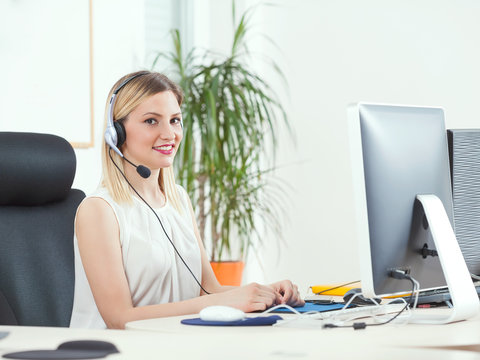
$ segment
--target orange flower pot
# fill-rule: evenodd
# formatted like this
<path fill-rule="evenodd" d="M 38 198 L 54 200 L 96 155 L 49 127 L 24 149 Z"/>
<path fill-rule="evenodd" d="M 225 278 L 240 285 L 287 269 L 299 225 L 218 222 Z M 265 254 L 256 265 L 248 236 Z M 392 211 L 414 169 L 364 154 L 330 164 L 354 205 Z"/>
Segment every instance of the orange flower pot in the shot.
<path fill-rule="evenodd" d="M 214 272 L 217 279 L 221 285 L 240 286 L 242 280 L 242 276 L 245 263 L 241 261 L 222 261 L 220 262 L 210 262 L 212 268 Z"/>

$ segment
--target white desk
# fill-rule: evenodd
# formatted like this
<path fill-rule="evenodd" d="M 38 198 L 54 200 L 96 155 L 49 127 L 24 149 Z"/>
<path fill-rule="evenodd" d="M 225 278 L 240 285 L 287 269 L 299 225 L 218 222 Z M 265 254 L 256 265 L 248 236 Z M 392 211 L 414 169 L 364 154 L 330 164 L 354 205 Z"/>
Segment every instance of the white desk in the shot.
<path fill-rule="evenodd" d="M 209 327 L 182 325 L 179 320 L 195 316 L 181 316 L 168 318 L 137 321 L 126 324 L 128 330 L 155 332 L 165 334 L 190 335 L 202 340 L 201 349 L 217 346 L 220 352 L 226 354 L 230 351 L 239 358 L 303 358 L 313 359 L 322 357 L 344 359 L 353 355 L 360 359 L 399 359 L 408 356 L 415 358 L 422 356 L 426 359 L 434 358 L 443 359 L 468 359 L 480 357 L 480 316 L 476 319 L 445 325 L 389 325 L 368 327 L 364 330 L 342 329 L 306 329 L 279 327 Z M 321 351 L 326 356 L 321 356 Z"/>
<path fill-rule="evenodd" d="M 365 330 L 341 329 L 297 329 L 277 327 L 201 327 L 180 324 L 180 319 L 192 316 L 185 316 L 132 322 L 128 324 L 128 330 L 89 330 L 53 328 L 0 326 L 0 331 L 11 331 L 7 338 L 0 340 L 0 354 L 33 349 L 55 349 L 61 342 L 84 339 L 95 339 L 109 341 L 115 344 L 121 353 L 108 356 L 107 359 L 236 359 L 350 359 L 353 355 L 357 359 L 436 359 L 463 360 L 480 358 L 480 318 L 447 325 L 410 325 L 402 326 L 392 325 L 369 327 Z"/>

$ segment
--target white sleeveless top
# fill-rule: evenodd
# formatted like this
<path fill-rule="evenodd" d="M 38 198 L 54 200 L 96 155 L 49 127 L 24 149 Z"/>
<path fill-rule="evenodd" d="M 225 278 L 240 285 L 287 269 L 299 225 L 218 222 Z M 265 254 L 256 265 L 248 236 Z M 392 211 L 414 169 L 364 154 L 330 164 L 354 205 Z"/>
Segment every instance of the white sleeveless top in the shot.
<path fill-rule="evenodd" d="M 119 204 L 114 201 L 105 188 L 98 188 L 90 197 L 98 197 L 103 199 L 113 208 L 120 230 L 120 241 L 122 249 L 123 264 L 134 307 L 180 301 L 200 296 L 200 288 L 186 267 L 178 256 L 165 234 L 159 222 L 153 213 L 144 202 L 135 196 L 133 204 Z M 198 242 L 194 233 L 193 223 L 188 204 L 188 196 L 186 192 L 181 186 L 177 185 L 182 210 L 181 214 L 167 202 L 165 206 L 155 210 L 173 243 L 200 283 L 201 281 L 201 256 Z M 75 235 L 74 240 L 75 262 L 75 285 L 73 309 L 71 318 L 70 327 L 83 328 L 107 328 L 98 310 L 84 270 L 78 248 L 78 243 Z"/>

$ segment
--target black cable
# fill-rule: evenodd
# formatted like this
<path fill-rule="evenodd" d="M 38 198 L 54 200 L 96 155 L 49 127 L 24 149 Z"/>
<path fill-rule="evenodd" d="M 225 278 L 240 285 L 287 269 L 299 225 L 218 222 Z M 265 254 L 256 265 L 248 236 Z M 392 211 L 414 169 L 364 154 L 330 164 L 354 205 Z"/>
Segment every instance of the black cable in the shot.
<path fill-rule="evenodd" d="M 109 152 L 109 156 L 112 162 L 117 169 L 121 174 L 128 184 L 139 198 L 145 203 L 154 214 L 157 219 L 161 225 L 162 229 L 170 243 L 173 247 L 176 253 L 191 274 L 201 289 L 208 295 L 211 294 L 205 290 L 183 258 L 180 254 L 175 245 L 169 236 L 164 227 L 162 222 L 159 217 L 155 211 L 148 203 L 137 191 L 129 181 L 126 176 L 115 162 L 111 154 L 112 149 L 110 147 Z"/>
<path fill-rule="evenodd" d="M 411 281 L 412 285 L 412 291 L 409 297 L 409 299 L 404 308 L 393 317 L 387 321 L 382 323 L 379 323 L 369 324 L 369 326 L 375 326 L 384 325 L 389 323 L 396 319 L 399 315 L 403 313 L 407 308 L 413 304 L 413 296 L 415 292 L 415 284 L 413 280 L 410 275 L 406 274 L 405 275 L 405 279 L 407 279 Z"/>

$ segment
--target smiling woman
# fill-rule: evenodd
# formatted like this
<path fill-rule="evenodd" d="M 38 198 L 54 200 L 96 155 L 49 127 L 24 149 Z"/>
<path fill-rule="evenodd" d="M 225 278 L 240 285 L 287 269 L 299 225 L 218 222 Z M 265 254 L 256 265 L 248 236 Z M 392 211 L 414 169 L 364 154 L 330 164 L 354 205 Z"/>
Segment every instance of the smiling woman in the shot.
<path fill-rule="evenodd" d="M 128 139 L 123 149 L 124 156 L 125 156 L 135 163 L 141 163 L 150 168 L 166 168 L 171 166 L 177 149 L 183 137 L 183 131 L 181 125 L 181 113 L 179 104 L 173 92 L 169 91 L 164 91 L 151 96 L 142 103 L 134 110 L 130 114 L 128 120 L 124 120 L 124 126 L 127 133 L 132 134 Z"/>
<path fill-rule="evenodd" d="M 196 224 L 193 210 L 186 191 L 175 183 L 172 168 L 173 161 L 183 137 L 181 107 L 183 96 L 180 88 L 161 73 L 142 71 L 124 76 L 112 88 L 107 104 L 103 164 L 103 180 L 101 186 L 81 204 L 77 213 L 75 228 L 75 293 L 70 327 L 124 328 L 128 321 L 196 313 L 209 305 L 228 305 L 246 312 L 263 310 L 275 304 L 303 305 L 297 287 L 287 280 L 268 285 L 250 284 L 239 288 L 219 285 L 211 268 Z"/>

